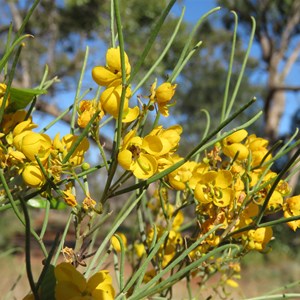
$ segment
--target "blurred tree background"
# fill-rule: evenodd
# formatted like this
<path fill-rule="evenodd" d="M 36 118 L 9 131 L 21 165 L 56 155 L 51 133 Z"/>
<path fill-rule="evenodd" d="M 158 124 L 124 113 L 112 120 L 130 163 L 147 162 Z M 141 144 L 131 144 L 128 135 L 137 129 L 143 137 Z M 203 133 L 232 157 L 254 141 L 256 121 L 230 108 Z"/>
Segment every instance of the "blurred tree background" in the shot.
<path fill-rule="evenodd" d="M 223 8 L 219 12 L 210 16 L 200 27 L 193 42 L 193 46 L 202 39 L 203 43 L 185 67 L 177 81 L 175 117 L 171 122 L 182 122 L 185 134 L 182 144 L 191 145 L 198 138 L 206 121 L 201 108 L 210 112 L 213 127 L 219 120 L 229 61 L 234 20 L 230 10 L 236 11 L 239 17 L 237 44 L 233 69 L 232 82 L 236 81 L 240 70 L 251 28 L 250 14 L 255 17 L 257 24 L 254 44 L 255 54 L 250 57 L 238 96 L 237 106 L 248 102 L 254 95 L 258 99 L 257 103 L 247 114 L 263 108 L 266 118 L 257 124 L 257 131 L 262 136 L 262 132 L 274 143 L 279 137 L 278 131 L 280 120 L 285 108 L 285 99 L 288 93 L 298 93 L 300 89 L 300 82 L 295 85 L 290 84 L 288 75 L 295 68 L 299 68 L 300 36 L 300 2 L 296 0 L 248 0 L 244 1 L 222 0 L 215 2 Z M 60 105 L 49 100 L 58 95 L 65 100 L 64 108 L 72 102 L 64 95 L 75 88 L 82 64 L 86 45 L 89 45 L 91 53 L 87 68 L 104 63 L 105 48 L 110 47 L 110 0 L 41 0 L 25 30 L 37 38 L 28 39 L 19 64 L 15 86 L 33 87 L 39 84 L 45 63 L 49 66 L 49 76 L 61 79 L 61 83 L 52 85 L 51 93 L 38 98 L 37 110 L 45 114 L 59 115 Z M 149 36 L 151 28 L 168 2 L 164 0 L 129 0 L 120 2 L 126 49 L 132 65 L 136 62 Z M 32 2 L 28 0 L 12 1 L 0 0 L 1 9 L 0 16 L 0 55 L 6 40 L 9 26 L 12 20 L 14 31 L 18 29 Z M 145 87 L 149 87 L 155 76 L 161 81 L 167 79 L 179 56 L 193 25 L 186 16 L 171 48 Z M 167 19 L 140 73 L 141 78 L 153 64 L 164 48 L 179 19 L 178 13 L 173 12 Z M 291 126 L 293 130 L 300 125 L 300 104 L 295 109 L 294 121 Z M 181 6 L 186 4 L 193 5 L 187 1 L 179 1 L 176 5 Z M 298 180 L 294 178 L 293 186 Z"/>

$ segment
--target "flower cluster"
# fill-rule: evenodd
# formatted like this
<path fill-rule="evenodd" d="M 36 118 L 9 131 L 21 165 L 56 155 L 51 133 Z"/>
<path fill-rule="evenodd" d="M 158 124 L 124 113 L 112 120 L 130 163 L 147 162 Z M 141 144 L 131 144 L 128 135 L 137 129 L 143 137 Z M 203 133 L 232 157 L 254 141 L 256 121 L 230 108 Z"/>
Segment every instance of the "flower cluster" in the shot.
<path fill-rule="evenodd" d="M 136 255 L 137 254 L 139 258 L 146 254 L 146 249 L 150 250 L 152 245 L 154 236 L 156 236 L 157 240 L 161 238 L 167 227 L 168 230 L 168 235 L 165 241 L 161 246 L 155 257 L 156 262 L 161 268 L 165 268 L 172 260 L 179 251 L 182 250 L 183 244 L 183 237 L 180 232 L 180 226 L 183 224 L 184 218 L 182 211 L 175 212 L 175 206 L 166 202 L 165 201 L 162 208 L 158 200 L 152 208 L 151 207 L 153 213 L 156 217 L 155 222 L 156 226 L 149 229 L 147 233 L 146 248 L 144 244 L 140 243 L 135 244 Z"/>
<path fill-rule="evenodd" d="M 174 151 L 177 149 L 182 129 L 179 125 L 169 127 L 168 129 L 163 129 L 161 125 L 152 130 L 149 134 L 142 138 L 136 135 L 136 131 L 134 130 L 129 131 L 123 140 L 120 152 L 119 151 L 118 160 L 119 164 L 126 170 L 132 171 L 135 176 L 140 179 L 146 179 L 158 172 L 164 169 L 166 165 L 170 165 Z"/>
<path fill-rule="evenodd" d="M 92 76 L 95 82 L 101 86 L 104 86 L 105 88 L 100 97 L 100 103 L 104 112 L 111 115 L 115 118 L 118 118 L 120 107 L 122 91 L 122 69 L 121 64 L 120 51 L 119 47 L 117 48 L 111 48 L 107 51 L 106 56 L 106 66 L 98 66 L 92 69 Z M 127 87 L 125 91 L 124 99 L 123 112 L 122 110 L 123 117 L 122 122 L 126 123 L 131 122 L 137 118 L 139 114 L 139 110 L 138 105 L 131 109 L 129 106 L 129 100 L 131 96 L 131 88 Z M 128 58 L 127 54 L 125 52 L 125 63 L 126 77 L 130 76 L 131 67 Z"/>
<path fill-rule="evenodd" d="M 173 189 L 187 192 L 193 192 L 196 203 L 196 213 L 201 226 L 201 232 L 198 237 L 200 237 L 215 226 L 221 224 L 221 230 L 208 237 L 194 252 L 206 253 L 213 246 L 217 246 L 228 233 L 240 230 L 247 226 L 255 224 L 255 219 L 265 204 L 266 206 L 263 215 L 268 215 L 283 210 L 286 217 L 299 215 L 297 197 L 287 198 L 290 192 L 289 184 L 282 179 L 270 195 L 271 188 L 277 174 L 270 170 L 268 162 L 272 157 L 267 148 L 268 141 L 253 135 L 248 135 L 247 130 L 239 130 L 225 138 L 219 143 L 199 162 L 189 161 L 168 175 L 166 179 Z M 246 249 L 263 250 L 272 237 L 272 227 L 252 229 L 232 236 L 233 239 L 243 244 Z M 295 230 L 299 225 L 299 221 L 292 221 L 287 224 Z"/>
<path fill-rule="evenodd" d="M 27 112 L 23 110 L 19 110 L 12 113 L 5 114 L 0 125 L 0 147 L 1 145 L 0 156 L 1 168 L 10 172 L 10 177 L 14 177 L 21 175 L 24 182 L 28 187 L 39 188 L 46 182 L 47 178 L 51 178 L 55 182 L 59 181 L 63 173 L 80 165 L 84 162 L 84 155 L 89 147 L 89 142 L 85 137 L 69 158 L 67 162 L 63 161 L 79 137 L 70 133 L 61 138 L 58 133 L 52 140 L 47 134 L 32 131 L 38 126 L 33 122 L 31 117 L 27 117 Z"/>

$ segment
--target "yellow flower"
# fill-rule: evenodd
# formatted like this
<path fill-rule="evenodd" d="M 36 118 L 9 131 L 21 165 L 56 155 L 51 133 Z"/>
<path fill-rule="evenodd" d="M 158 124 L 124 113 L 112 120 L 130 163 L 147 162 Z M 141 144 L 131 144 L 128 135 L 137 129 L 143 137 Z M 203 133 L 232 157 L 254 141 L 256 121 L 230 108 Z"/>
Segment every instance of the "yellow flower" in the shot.
<path fill-rule="evenodd" d="M 100 66 L 94 67 L 92 71 L 92 76 L 95 82 L 100 85 L 102 86 L 106 86 L 110 85 L 113 81 L 122 79 L 121 66 L 120 48 L 119 47 L 115 48 L 109 48 L 106 54 L 106 67 Z M 131 68 L 128 57 L 126 53 L 124 53 L 125 61 L 125 66 L 126 76 L 130 75 Z"/>
<path fill-rule="evenodd" d="M 45 178 L 40 168 L 37 164 L 31 163 L 32 164 L 27 164 L 23 169 L 22 173 L 22 177 L 24 181 L 28 186 L 33 187 L 38 187 L 42 186 L 45 182 Z"/>
<path fill-rule="evenodd" d="M 161 247 L 157 254 L 158 257 L 161 262 L 162 266 L 162 267 L 166 267 L 168 264 L 174 257 L 179 246 L 183 245 L 183 239 L 180 233 L 175 230 L 171 229 L 169 232 L 167 239 Z M 151 228 L 148 234 L 147 238 L 147 242 L 149 246 L 151 245 L 154 235 L 154 230 L 155 229 Z M 162 236 L 165 231 L 165 229 L 161 226 L 157 226 L 157 237 L 158 239 Z"/>
<path fill-rule="evenodd" d="M 79 127 L 84 128 L 85 128 L 97 110 L 99 110 L 99 114 L 97 118 L 96 117 L 96 121 L 100 121 L 104 115 L 104 111 L 102 110 L 102 106 L 100 102 L 98 104 L 95 99 L 90 101 L 86 100 L 82 100 L 79 105 L 78 112 L 79 116 L 77 122 Z"/>
<path fill-rule="evenodd" d="M 231 279 L 227 279 L 226 282 L 226 284 L 230 286 L 231 287 L 235 288 L 239 287 L 239 285 L 235 280 Z"/>
<path fill-rule="evenodd" d="M 134 244 L 134 248 L 136 253 L 139 258 L 143 256 L 146 252 L 144 244 L 140 243 L 136 244 Z"/>
<path fill-rule="evenodd" d="M 166 129 L 165 130 L 162 126 L 158 126 L 151 131 L 144 139 L 145 140 L 144 145 L 145 145 L 145 147 L 147 142 L 147 147 L 153 149 L 155 155 L 158 156 L 162 156 L 166 154 L 171 154 L 175 152 L 177 150 L 180 139 L 180 136 L 182 132 L 182 127 L 179 125 L 173 125 Z"/>
<path fill-rule="evenodd" d="M 231 172 L 227 170 L 221 170 L 217 172 L 215 171 L 210 171 L 202 175 L 202 178 L 195 188 L 194 194 L 196 199 L 201 203 L 206 204 L 212 202 L 217 206 L 222 207 L 228 206 L 232 202 L 234 195 L 233 189 L 229 187 L 233 183 L 233 178 Z"/>
<path fill-rule="evenodd" d="M 63 192 L 64 197 L 63 195 L 64 200 L 68 206 L 74 207 L 77 206 L 77 203 L 75 195 L 72 193 L 70 189 L 68 189 L 64 191 Z"/>
<path fill-rule="evenodd" d="M 192 161 L 188 161 L 174 171 L 169 174 L 168 177 L 169 184 L 176 190 L 183 190 L 188 186 L 186 186 L 189 181 L 192 177 L 194 168 L 197 166 L 197 163 Z M 174 163 L 181 160 L 182 158 L 178 156 L 177 156 L 175 161 L 174 162 Z"/>
<path fill-rule="evenodd" d="M 115 235 L 111 238 L 111 242 L 112 246 L 116 252 L 121 252 L 121 246 L 119 241 L 117 237 Z M 123 233 L 117 232 L 116 234 L 120 237 L 122 241 L 125 248 L 127 247 L 127 239 L 125 235 Z"/>
<path fill-rule="evenodd" d="M 89 143 L 87 138 L 84 138 L 75 150 L 69 159 L 68 163 L 74 166 L 77 166 L 82 164 L 84 160 L 84 156 L 85 152 L 89 149 Z M 71 134 L 68 134 L 63 137 L 61 142 L 64 149 L 63 152 L 63 157 L 65 157 L 68 153 L 74 143 L 75 143 L 78 138 L 79 137 Z"/>
<path fill-rule="evenodd" d="M 92 199 L 88 194 L 83 201 L 82 203 L 82 207 L 85 211 L 92 210 L 94 209 L 96 205 L 96 201 Z"/>
<path fill-rule="evenodd" d="M 175 217 L 173 217 L 173 214 L 175 210 L 175 208 L 174 206 L 170 204 L 166 204 L 165 207 L 166 205 L 165 209 L 170 219 L 174 218 L 173 219 L 172 224 L 172 229 L 175 231 L 179 230 L 179 229 L 182 224 L 184 220 L 184 215 L 182 211 L 181 210 L 177 211 Z"/>
<path fill-rule="evenodd" d="M 196 185 L 198 184 L 201 179 L 204 173 L 208 172 L 209 168 L 209 165 L 206 163 L 200 162 L 202 163 L 198 163 L 194 168 L 192 173 L 192 177 L 190 178 L 189 183 L 190 188 L 195 189 Z"/>
<path fill-rule="evenodd" d="M 249 153 L 249 151 L 247 147 L 241 143 L 247 136 L 248 134 L 246 130 L 242 129 L 233 133 L 227 137 L 223 139 L 222 143 L 222 147 L 223 153 L 227 156 L 231 158 L 233 158 L 237 155 L 236 159 L 239 160 L 243 160 L 247 158 Z"/>
<path fill-rule="evenodd" d="M 73 265 L 64 262 L 56 266 L 55 271 L 55 276 L 57 281 L 55 290 L 55 294 L 56 300 L 109 300 L 114 299 L 115 293 L 114 289 L 112 286 L 112 279 L 108 271 L 104 270 L 98 272 L 91 277 L 87 281 L 81 273 L 77 271 Z"/>
<path fill-rule="evenodd" d="M 270 227 L 265 227 L 263 228 L 259 228 L 255 230 L 249 230 L 247 236 L 248 243 L 247 244 L 247 248 L 250 250 L 256 250 L 261 251 L 266 247 L 267 243 L 271 240 L 273 233 L 272 228 Z"/>
<path fill-rule="evenodd" d="M 148 154 L 147 150 L 150 150 L 143 146 L 143 139 L 135 135 L 135 131 L 131 130 L 124 138 L 121 150 L 118 155 L 118 161 L 121 166 L 126 170 L 131 170 L 136 177 L 140 179 L 146 179 L 150 177 L 156 173 L 157 167 L 157 162 L 154 156 Z"/>
<path fill-rule="evenodd" d="M 24 154 L 21 152 L 17 150 L 13 150 L 12 146 L 11 148 L 10 146 L 7 151 L 7 158 L 8 164 L 17 164 L 19 162 L 23 163 L 23 162 L 26 158 Z"/>
<path fill-rule="evenodd" d="M 35 156 L 38 156 L 41 162 L 45 162 L 49 156 L 51 151 L 52 142 L 49 136 L 45 134 L 38 133 L 26 130 L 18 134 L 14 138 L 13 143 L 17 150 L 23 153 L 30 161 L 35 162 L 36 160 Z"/>
<path fill-rule="evenodd" d="M 162 84 L 156 89 L 156 82 L 152 85 L 151 90 L 151 94 L 150 99 L 155 101 L 157 103 L 158 109 L 161 114 L 166 117 L 169 115 L 168 108 L 168 104 L 171 100 L 175 93 L 176 88 L 177 84 L 172 85 L 171 83 L 167 82 L 166 82 Z"/>
<path fill-rule="evenodd" d="M 131 170 L 137 178 L 146 179 L 150 177 L 156 173 L 158 168 L 158 162 L 162 156 L 172 154 L 177 148 L 182 129 L 178 124 L 167 129 L 163 129 L 162 126 L 158 126 L 143 138 L 136 136 L 136 132 L 132 130 L 124 137 L 121 150 L 118 156 L 118 163 L 126 170 Z"/>
<path fill-rule="evenodd" d="M 300 195 L 298 195 L 289 198 L 285 200 L 285 203 L 283 207 L 284 213 L 284 217 L 287 218 L 295 216 L 300 216 Z M 293 230 L 296 231 L 297 228 L 300 228 L 300 219 L 298 220 L 287 222 L 288 226 Z"/>
<path fill-rule="evenodd" d="M 13 131 L 13 136 L 16 136 L 20 134 L 25 131 L 30 131 L 35 128 L 37 127 L 37 125 L 33 123 L 32 123 L 31 119 L 27 119 L 26 121 L 23 121 L 16 125 Z"/>
<path fill-rule="evenodd" d="M 271 159 L 272 155 L 270 154 L 265 158 L 266 154 L 268 153 L 267 145 L 268 147 L 268 140 L 262 138 L 256 137 L 257 136 L 253 134 L 249 136 L 248 137 L 245 144 L 249 149 L 250 149 L 252 158 L 251 167 L 255 167 L 259 166 L 262 160 L 262 159 L 266 158 L 265 159 L 265 162 Z"/>
<path fill-rule="evenodd" d="M 100 96 L 100 100 L 103 110 L 117 119 L 119 114 L 120 105 L 122 89 L 121 80 L 116 80 L 109 85 Z M 139 109 L 137 106 L 133 108 L 129 108 L 129 99 L 131 96 L 131 89 L 128 87 L 126 90 L 125 99 L 123 109 L 123 122 L 126 123 L 131 122 L 137 118 L 139 114 Z"/>

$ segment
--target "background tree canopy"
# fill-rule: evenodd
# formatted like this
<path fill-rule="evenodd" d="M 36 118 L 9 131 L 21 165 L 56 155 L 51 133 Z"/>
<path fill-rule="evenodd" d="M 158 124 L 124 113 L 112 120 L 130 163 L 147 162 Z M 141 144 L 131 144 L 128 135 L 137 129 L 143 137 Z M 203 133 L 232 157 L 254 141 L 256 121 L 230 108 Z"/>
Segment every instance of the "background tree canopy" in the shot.
<path fill-rule="evenodd" d="M 299 40 L 300 18 L 300 1 L 272 1 L 268 0 L 260 1 L 249 0 L 241 2 L 226 0 L 216 3 L 222 6 L 222 10 L 208 18 L 195 35 L 194 46 L 201 39 L 203 44 L 186 66 L 178 79 L 177 104 L 178 119 L 185 122 L 188 134 L 186 138 L 192 141 L 195 137 L 193 133 L 203 127 L 204 121 L 203 108 L 210 112 L 212 121 L 219 117 L 220 105 L 224 89 L 232 40 L 233 16 L 228 10 L 235 10 L 239 17 L 239 32 L 232 79 L 236 79 L 244 56 L 245 42 L 249 36 L 250 26 L 250 14 L 256 18 L 257 28 L 255 35 L 255 47 L 260 54 L 250 59 L 238 96 L 240 105 L 255 96 L 259 99 L 256 110 L 263 107 L 265 111 L 265 134 L 273 140 L 277 139 L 279 122 L 284 109 L 286 92 L 297 92 L 300 88 L 300 84 L 291 86 L 288 81 L 288 75 L 294 65 L 299 63 L 300 44 Z M 110 46 L 110 37 L 108 28 L 110 27 L 110 0 L 71 0 L 61 1 L 43 0 L 38 6 L 25 31 L 39 38 L 28 40 L 22 55 L 18 76 L 18 81 L 13 84 L 25 87 L 31 87 L 38 84 L 45 64 L 49 66 L 51 75 L 62 79 L 62 84 L 52 86 L 52 93 L 65 92 L 76 82 L 82 61 L 86 44 L 90 44 L 91 54 L 90 64 L 103 63 L 104 49 Z M 144 45 L 149 37 L 150 29 L 168 2 L 164 0 L 145 1 L 141 0 L 121 1 L 122 20 L 127 51 L 133 65 L 138 58 Z M 2 13 L 0 24 L 1 44 L 6 38 L 10 20 L 13 19 L 14 31 L 18 28 L 32 1 L 1 1 Z M 193 25 L 186 17 L 172 46 L 171 50 L 157 69 L 151 80 L 155 77 L 165 79 L 175 64 Z M 150 68 L 164 48 L 180 16 L 173 13 L 167 20 L 158 37 L 159 41 L 151 51 L 143 68 L 145 72 Z M 44 96 L 37 105 L 40 110 L 52 113 Z M 263 73 L 266 80 L 253 80 L 253 74 Z M 189 4 L 180 0 L 178 5 Z"/>

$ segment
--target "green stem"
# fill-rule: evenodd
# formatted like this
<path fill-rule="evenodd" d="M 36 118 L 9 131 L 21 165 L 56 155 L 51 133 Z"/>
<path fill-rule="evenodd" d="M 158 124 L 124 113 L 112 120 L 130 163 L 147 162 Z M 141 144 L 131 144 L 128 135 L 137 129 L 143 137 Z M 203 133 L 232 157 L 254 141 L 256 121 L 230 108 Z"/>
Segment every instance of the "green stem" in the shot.
<path fill-rule="evenodd" d="M 116 48 L 115 32 L 114 23 L 115 22 L 114 17 L 115 12 L 114 11 L 114 0 L 111 0 L 110 15 L 111 20 L 110 21 L 110 26 L 111 32 L 110 30 L 111 36 L 111 44 L 112 48 Z"/>
<path fill-rule="evenodd" d="M 71 223 L 72 217 L 72 213 L 70 213 L 69 217 L 66 224 L 62 237 L 53 260 L 53 264 L 56 265 L 57 261 L 61 251 L 63 248 L 65 241 L 66 236 L 69 229 L 69 227 Z"/>
<path fill-rule="evenodd" d="M 228 96 L 230 84 L 231 77 L 233 64 L 234 58 L 235 49 L 237 32 L 238 19 L 237 15 L 233 10 L 232 12 L 234 16 L 234 31 L 233 36 L 231 53 L 229 65 L 228 72 L 227 76 L 225 89 L 223 102 L 222 107 L 221 118 L 221 122 L 224 121 L 225 117 L 225 114 L 227 106 Z"/>
<path fill-rule="evenodd" d="M 86 68 L 89 51 L 89 47 L 87 45 L 86 49 L 83 64 L 79 80 L 77 87 L 76 93 L 73 104 L 74 108 L 77 108 L 77 104 L 79 100 L 79 96 L 82 84 L 83 78 L 85 71 Z M 70 133 L 73 134 L 74 134 L 75 127 L 76 111 L 77 113 L 76 109 L 73 109 L 71 118 L 70 129 Z"/>
<path fill-rule="evenodd" d="M 127 87 L 126 78 L 125 54 L 124 45 L 124 41 L 122 29 L 121 18 L 120 13 L 119 0 L 114 0 L 114 6 L 118 36 L 120 51 L 121 68 L 122 78 L 122 89 L 120 102 L 119 107 L 119 111 L 117 120 L 116 125 L 116 138 L 112 153 L 112 157 L 116 157 L 119 150 L 119 148 L 121 140 L 122 130 L 123 112 L 124 108 L 126 91 Z"/>
<path fill-rule="evenodd" d="M 111 229 L 105 237 L 103 241 L 94 256 L 86 271 L 85 276 L 88 279 L 89 275 L 97 262 L 98 262 L 100 256 L 113 235 L 118 228 L 123 222 L 134 208 L 138 204 L 142 197 L 145 192 L 144 190 L 131 204 L 131 199 L 130 197 L 127 205 L 125 204 L 123 208 L 118 215 L 114 223 L 112 224 Z M 125 211 L 124 208 L 128 208 Z"/>
<path fill-rule="evenodd" d="M 232 108 L 236 98 L 237 94 L 239 90 L 240 85 L 243 78 L 244 73 L 248 59 L 252 45 L 254 37 L 256 26 L 255 18 L 251 17 L 252 23 L 252 30 L 250 36 L 248 47 L 245 55 L 240 73 L 234 89 L 233 94 L 230 101 L 226 111 L 225 118 L 227 118 L 231 113 Z"/>
<path fill-rule="evenodd" d="M 16 38 L 19 38 L 22 33 L 24 32 L 25 27 L 27 24 L 31 16 L 38 4 L 39 4 L 40 0 L 35 0 L 33 4 L 26 15 L 23 21 L 21 26 L 18 31 L 16 35 Z"/>
<path fill-rule="evenodd" d="M 54 241 L 53 241 L 51 249 L 47 258 L 45 262 L 44 261 L 44 266 L 42 271 L 36 284 L 37 291 L 43 282 L 43 280 L 49 268 L 52 258 L 54 254 L 54 252 L 57 246 L 59 238 L 59 234 L 57 234 Z"/>
<path fill-rule="evenodd" d="M 165 20 L 174 4 L 175 4 L 176 0 L 171 0 L 159 18 L 152 31 L 151 32 L 149 39 L 140 57 L 135 66 L 127 83 L 127 84 L 131 83 L 141 67 L 145 60 L 160 30 Z"/>
<path fill-rule="evenodd" d="M 167 44 L 165 48 L 161 54 L 153 65 L 150 69 L 145 75 L 142 79 L 137 85 L 133 91 L 132 94 L 136 94 L 135 93 L 146 81 L 157 67 L 164 57 L 170 48 L 177 34 L 179 29 L 185 12 L 185 8 L 184 8 L 180 16 L 174 31 L 172 35 L 169 39 Z"/>
<path fill-rule="evenodd" d="M 40 235 L 40 239 L 42 240 L 46 231 L 48 223 L 50 210 L 50 200 L 49 198 L 46 202 L 45 213 L 42 227 Z"/>
<path fill-rule="evenodd" d="M 179 69 L 182 69 L 182 65 L 184 65 L 186 60 L 187 55 L 186 54 L 188 53 L 189 49 L 194 37 L 197 32 L 199 27 L 206 18 L 213 13 L 219 10 L 220 10 L 221 7 L 216 7 L 205 14 L 201 17 L 193 28 L 185 43 L 185 47 L 184 47 L 176 65 L 174 68 L 172 73 L 170 77 L 170 82 L 173 82 L 180 72 Z"/>
<path fill-rule="evenodd" d="M 26 205 L 26 203 L 21 198 L 21 205 L 23 210 L 25 226 L 25 253 L 26 269 L 28 281 L 35 300 L 40 300 L 39 295 L 33 277 L 31 266 L 31 257 L 30 252 L 31 248 L 30 244 L 31 244 L 30 240 L 31 236 L 30 237 L 31 232 L 30 219 Z"/>
<path fill-rule="evenodd" d="M 18 48 L 12 65 L 11 70 L 9 74 L 9 77 L 6 89 L 2 102 L 0 109 L 0 122 L 1 122 L 3 117 L 6 104 L 8 100 L 10 87 L 11 87 L 12 81 L 13 81 L 16 68 L 21 52 L 24 46 L 24 44 L 21 44 Z"/>
<path fill-rule="evenodd" d="M 25 228 L 26 224 L 25 221 L 24 221 L 20 212 L 19 211 L 14 199 L 13 198 L 10 191 L 3 173 L 3 169 L 0 169 L 0 179 L 9 201 L 13 210 L 15 214 L 19 220 L 24 226 Z M 43 242 L 38 235 L 34 230 L 35 229 L 30 228 L 30 231 L 33 236 L 36 240 L 40 246 L 43 253 L 46 258 L 48 255 L 47 251 Z"/>
<path fill-rule="evenodd" d="M 28 34 L 23 36 L 22 36 L 15 40 L 11 47 L 6 51 L 4 55 L 0 61 L 0 72 L 1 72 L 8 60 L 10 56 L 13 52 L 15 47 L 20 44 L 23 40 L 29 37 L 31 37 L 33 36 Z"/>
<path fill-rule="evenodd" d="M 73 109 L 73 104 L 70 106 L 64 111 L 56 118 L 52 121 L 39 132 L 42 133 L 43 133 L 50 129 L 50 128 L 60 120 L 66 115 Z"/>

